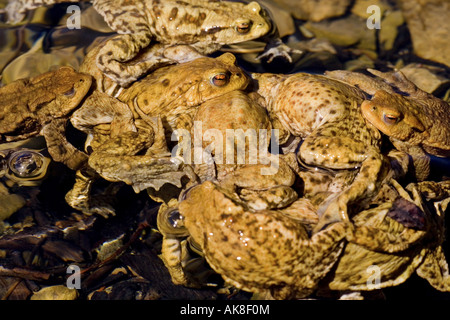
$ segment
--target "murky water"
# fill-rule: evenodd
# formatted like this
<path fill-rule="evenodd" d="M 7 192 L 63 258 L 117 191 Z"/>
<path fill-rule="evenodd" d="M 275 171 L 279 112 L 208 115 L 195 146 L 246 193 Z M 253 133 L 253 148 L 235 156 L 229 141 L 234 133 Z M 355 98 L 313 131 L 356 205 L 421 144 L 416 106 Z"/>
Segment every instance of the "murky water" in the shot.
<path fill-rule="evenodd" d="M 77 69 L 89 48 L 96 41 L 113 33 L 104 22 L 101 16 L 97 14 L 89 4 L 80 5 L 81 14 L 79 19 L 82 23 L 79 29 L 70 24 L 70 17 L 74 14 L 66 11 L 69 5 L 62 4 L 47 8 L 41 8 L 29 13 L 24 21 L 16 25 L 7 24 L 5 14 L 1 15 L 2 21 L 0 28 L 0 68 L 2 72 L 2 83 L 6 84 L 17 79 L 37 75 L 62 65 L 68 65 Z"/>

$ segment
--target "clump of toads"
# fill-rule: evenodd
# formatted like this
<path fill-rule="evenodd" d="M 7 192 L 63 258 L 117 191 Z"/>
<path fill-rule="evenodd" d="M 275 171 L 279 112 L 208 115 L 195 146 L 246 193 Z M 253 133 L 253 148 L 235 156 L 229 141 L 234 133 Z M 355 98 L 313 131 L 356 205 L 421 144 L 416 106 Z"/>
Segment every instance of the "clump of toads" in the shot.
<path fill-rule="evenodd" d="M 44 135 L 51 158 L 77 171 L 75 184 L 65 198 L 68 204 L 86 214 L 114 215 L 114 207 L 105 198 L 91 195 L 92 182 L 99 179 L 131 185 L 137 193 L 145 189 L 152 199 L 161 203 L 158 215 L 158 228 L 163 235 L 162 258 L 175 284 L 197 287 L 207 284 L 206 276 L 195 269 L 200 255 L 228 283 L 237 288 L 256 293 L 261 297 L 281 299 L 300 298 L 329 291 L 366 291 L 401 284 L 415 272 L 438 290 L 450 292 L 450 277 L 443 250 L 445 213 L 450 197 L 450 181 L 434 173 L 434 157 L 448 158 L 450 154 L 450 104 L 419 89 L 399 72 L 370 71 L 373 76 L 347 71 L 332 71 L 322 75 L 302 73 L 291 74 L 247 73 L 239 67 L 233 54 L 226 53 L 214 58 L 206 56 L 223 45 L 258 38 L 270 32 L 272 22 L 256 2 L 248 4 L 195 0 L 183 4 L 153 0 L 129 1 L 94 0 L 94 6 L 118 34 L 90 52 L 78 71 L 66 66 L 33 78 L 19 80 L 0 88 L 0 142 L 15 141 L 39 134 Z M 65 136 L 66 121 L 88 135 L 84 151 L 76 149 Z M 231 144 L 225 138 L 229 132 L 256 132 L 255 136 L 232 136 Z M 10 6 L 20 3 L 24 9 L 33 9 L 33 1 L 10 1 Z M 375 267 L 380 272 L 374 286 L 371 269 Z M 236 153 L 239 146 L 246 150 L 242 158 Z M 252 151 L 257 150 L 257 157 L 252 159 Z"/>

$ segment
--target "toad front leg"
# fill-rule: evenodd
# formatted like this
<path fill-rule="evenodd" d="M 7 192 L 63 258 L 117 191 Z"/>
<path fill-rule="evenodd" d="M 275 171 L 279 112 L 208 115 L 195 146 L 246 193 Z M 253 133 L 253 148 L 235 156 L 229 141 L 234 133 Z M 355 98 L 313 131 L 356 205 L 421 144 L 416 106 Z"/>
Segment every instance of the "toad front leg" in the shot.
<path fill-rule="evenodd" d="M 64 164 L 72 170 L 76 170 L 86 163 L 88 156 L 84 153 L 80 151 L 71 144 L 70 144 L 65 135 L 67 119 L 55 119 L 45 126 L 43 127 L 42 132 L 45 138 L 49 154 L 51 155 L 54 161 L 60 162 Z"/>
<path fill-rule="evenodd" d="M 274 161 L 269 164 L 264 164 L 246 165 L 235 170 L 227 175 L 219 184 L 223 189 L 228 191 L 228 195 L 238 202 L 244 202 L 246 206 L 255 210 L 264 210 L 282 208 L 286 207 L 298 198 L 296 191 L 290 187 L 295 183 L 295 174 L 286 162 L 274 155 L 270 155 L 266 160 Z M 271 172 L 266 176 L 261 172 Z"/>
<path fill-rule="evenodd" d="M 429 155 L 425 152 L 421 146 L 415 146 L 403 141 L 392 139 L 393 144 L 397 149 L 406 153 L 410 155 L 413 163 L 413 168 L 414 172 L 413 173 L 416 177 L 418 181 L 425 181 L 428 177 L 430 173 L 431 169 L 430 165 L 431 159 Z"/>
<path fill-rule="evenodd" d="M 188 239 L 189 233 L 184 226 L 184 219 L 180 214 L 177 208 L 178 203 L 178 199 L 171 199 L 168 204 L 163 203 L 158 211 L 157 222 L 158 229 L 163 236 L 161 251 L 160 257 L 169 271 L 173 283 L 179 285 L 195 288 L 199 288 L 208 284 L 208 277 L 214 273 L 207 265 L 202 254 L 198 255 L 195 250 L 192 250 L 192 244 Z"/>
<path fill-rule="evenodd" d="M 110 135 L 113 137 L 121 133 L 129 131 L 135 132 L 137 130 L 135 126 L 133 114 L 128 105 L 112 97 L 105 93 L 98 91 L 94 91 L 85 101 L 81 107 L 73 113 L 70 120 L 73 126 L 79 130 L 89 134 L 93 134 L 93 128 L 102 124 L 110 124 Z"/>
<path fill-rule="evenodd" d="M 293 62 L 292 57 L 293 54 L 297 54 L 299 55 L 303 54 L 303 51 L 291 48 L 282 42 L 281 38 L 277 38 L 273 39 L 269 39 L 263 53 L 256 57 L 258 60 L 265 59 L 267 60 L 267 63 L 271 63 L 275 58 L 280 57 L 287 61 L 287 62 L 291 63 Z"/>

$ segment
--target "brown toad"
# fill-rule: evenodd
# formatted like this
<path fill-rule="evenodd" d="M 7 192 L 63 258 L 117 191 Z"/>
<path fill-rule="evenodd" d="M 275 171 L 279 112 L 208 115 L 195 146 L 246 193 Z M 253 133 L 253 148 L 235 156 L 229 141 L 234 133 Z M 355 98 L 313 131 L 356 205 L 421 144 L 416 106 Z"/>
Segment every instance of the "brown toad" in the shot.
<path fill-rule="evenodd" d="M 291 75 L 257 74 L 252 75 L 256 82 L 257 92 L 265 98 L 267 107 L 275 127 L 286 131 L 290 134 L 304 138 L 298 153 L 299 162 L 309 165 L 341 170 L 346 169 L 360 169 L 352 183 L 333 199 L 323 205 L 319 212 L 322 218 L 317 227 L 317 231 L 327 223 L 341 219 L 348 220 L 347 206 L 376 193 L 381 181 L 381 177 L 384 173 L 384 158 L 380 152 L 380 134 L 376 128 L 366 122 L 361 113 L 360 106 L 365 98 L 364 92 L 350 85 L 324 76 L 301 73 Z"/>
<path fill-rule="evenodd" d="M 122 89 L 117 96 L 117 100 L 125 106 L 119 111 L 113 107 L 105 106 L 105 101 L 92 99 L 89 103 L 86 103 L 72 115 L 71 121 L 75 128 L 88 133 L 92 133 L 92 128 L 100 124 L 109 124 L 114 125 L 114 121 L 127 120 L 131 114 L 131 119 L 143 117 L 145 119 L 160 117 L 169 138 L 175 129 L 190 128 L 192 123 L 192 116 L 197 111 L 197 106 L 209 99 L 234 90 L 244 89 L 249 84 L 249 79 L 241 69 L 237 66 L 235 57 L 231 53 L 227 53 L 215 58 L 202 57 L 190 62 L 163 67 L 126 89 Z M 118 134 L 124 131 L 137 131 L 130 126 L 126 129 L 121 127 L 117 128 L 111 128 Z"/>
<path fill-rule="evenodd" d="M 120 35 L 111 39 L 101 48 L 96 60 L 97 64 L 101 71 L 116 82 L 123 86 L 127 86 L 150 70 L 164 63 L 178 61 L 186 61 L 185 49 L 189 49 L 195 58 L 218 50 L 222 45 L 237 43 L 258 38 L 268 33 L 273 26 L 265 12 L 257 2 L 245 3 L 226 1 L 192 0 L 188 1 L 160 0 L 93 0 L 93 6 L 104 18 L 110 27 Z M 51 4 L 63 2 L 79 2 L 63 0 L 17 0 L 10 1 L 6 9 L 13 18 L 16 14 L 45 4 Z M 138 56 L 142 50 L 148 47 L 144 58 Z M 150 46 L 155 42 L 162 45 Z M 183 49 L 181 54 L 177 52 L 179 48 Z"/>
<path fill-rule="evenodd" d="M 318 222 L 298 209 L 307 209 L 304 201 L 293 209 L 251 211 L 229 198 L 219 185 L 208 181 L 191 189 L 178 207 L 185 230 L 200 246 L 210 266 L 231 284 L 248 291 L 259 293 L 269 292 L 276 298 L 296 298 L 308 296 L 317 289 L 321 291 L 334 290 L 372 290 L 400 284 L 416 272 L 438 290 L 450 291 L 448 267 L 441 246 L 444 239 L 443 218 L 445 207 L 441 207 L 437 214 L 429 212 L 420 199 L 420 194 L 416 193 L 413 201 L 399 185 L 399 196 L 395 199 L 356 214 L 353 218 L 354 228 L 344 223 L 332 224 L 309 238 L 305 223 L 310 224 Z M 342 250 L 342 242 L 347 242 Z"/>
<path fill-rule="evenodd" d="M 415 184 L 408 187 L 413 190 L 414 199 L 410 198 L 409 194 L 399 188 L 401 196 L 393 202 L 383 203 L 378 206 L 359 213 L 354 217 L 355 233 L 348 238 L 349 242 L 346 246 L 333 271 L 321 284 L 322 289 L 330 290 L 348 290 L 359 291 L 374 290 L 401 284 L 405 281 L 415 272 L 421 277 L 425 279 L 437 290 L 450 292 L 450 277 L 447 261 L 443 252 L 442 245 L 444 238 L 444 214 L 448 201 L 448 197 L 443 207 L 436 206 L 437 210 L 433 211 L 426 203 L 422 203 L 420 191 Z M 418 212 L 424 220 L 417 225 L 408 227 L 398 222 L 398 211 L 405 211 L 399 214 L 408 218 Z"/>
<path fill-rule="evenodd" d="M 210 100 L 202 104 L 194 118 L 194 125 L 190 133 L 194 140 L 194 161 L 196 152 L 205 152 L 211 155 L 209 166 L 213 166 L 214 173 L 206 177 L 199 176 L 201 180 L 210 179 L 219 180 L 222 188 L 229 191 L 229 195 L 238 201 L 244 202 L 252 209 L 266 209 L 285 206 L 297 198 L 296 193 L 289 187 L 294 183 L 295 175 L 289 166 L 277 155 L 268 152 L 271 135 L 271 124 L 266 111 L 255 99 L 241 91 L 234 91 Z M 200 145 L 194 138 L 202 137 Z M 206 162 L 210 158 L 206 157 L 202 160 Z M 206 166 L 201 164 L 200 168 Z"/>
<path fill-rule="evenodd" d="M 21 140 L 42 133 L 46 139 L 48 150 L 54 160 L 66 163 L 70 167 L 75 168 L 86 159 L 85 155 L 79 151 L 67 141 L 64 134 L 66 121 L 70 114 L 81 103 L 91 86 L 92 81 L 90 75 L 76 72 L 72 67 L 61 67 L 55 71 L 51 71 L 31 78 L 17 80 L 5 86 L 0 88 L 0 142 Z"/>
<path fill-rule="evenodd" d="M 400 71 L 382 73 L 372 69 L 368 70 L 380 78 L 372 78 L 363 74 L 345 71 L 334 71 L 326 73 L 330 76 L 358 86 L 369 94 L 373 95 L 371 99 L 364 101 L 361 105 L 362 114 L 370 123 L 390 138 L 396 148 L 409 154 L 413 157 L 417 175 L 420 180 L 426 179 L 429 172 L 429 159 L 426 154 L 444 157 L 450 157 L 450 104 L 420 89 L 405 77 Z M 398 89 L 402 94 L 395 92 L 394 88 Z"/>
<path fill-rule="evenodd" d="M 263 177 L 255 170 L 259 165 L 246 165 L 229 171 L 219 180 L 207 181 L 186 191 L 180 199 L 180 204 L 172 202 L 169 207 L 162 207 L 158 215 L 159 227 L 164 236 L 162 258 L 168 268 L 175 283 L 187 285 L 198 285 L 186 270 L 189 265 L 189 251 L 185 247 L 187 238 L 189 243 L 196 243 L 211 267 L 230 283 L 245 290 L 261 293 L 269 290 L 277 298 L 290 298 L 307 296 L 319 286 L 319 282 L 328 272 L 339 258 L 344 237 L 361 245 L 377 246 L 376 250 L 395 251 L 405 250 L 422 239 L 425 231 L 405 229 L 402 225 L 391 230 L 358 223 L 354 234 L 347 230 L 346 225 L 334 224 L 309 238 L 309 231 L 317 223 L 314 208 L 305 198 L 279 206 L 253 207 L 249 205 L 253 199 L 247 200 L 243 195 L 245 189 L 262 185 L 266 187 L 283 185 L 282 180 L 288 181 L 288 175 L 272 176 Z M 225 101 L 222 106 L 213 100 L 208 101 L 212 108 L 205 109 L 195 118 L 204 120 L 205 132 L 212 127 L 226 128 L 231 118 L 230 127 L 238 127 L 243 124 L 238 112 L 231 112 L 225 116 L 220 110 L 228 110 L 232 111 L 236 108 L 224 108 L 227 96 L 221 96 Z M 214 120 L 216 116 L 226 121 L 217 124 L 206 122 L 210 117 Z M 404 214 L 391 213 L 392 218 L 399 220 Z M 380 213 L 377 221 L 384 218 L 385 212 Z M 378 234 L 375 238 L 379 242 L 373 241 L 373 233 Z M 402 229 L 398 235 L 396 228 Z M 239 188 L 230 188 L 230 184 Z M 323 243 L 319 239 L 326 238 Z M 292 185 L 292 180 L 287 185 Z M 210 150 L 216 150 L 215 146 Z"/>
<path fill-rule="evenodd" d="M 207 181 L 193 188 L 179 206 L 180 213 L 184 218 L 184 223 L 190 235 L 200 246 L 209 265 L 227 281 L 238 288 L 252 292 L 269 292 L 277 299 L 305 297 L 316 289 L 321 278 L 327 274 L 339 256 L 344 244 L 343 240 L 347 232 L 345 223 L 336 223 L 310 237 L 302 224 L 277 210 L 248 211 L 228 197 L 219 187 L 210 181 Z"/>
<path fill-rule="evenodd" d="M 100 125 L 110 125 L 105 141 L 90 147 L 91 151 L 88 163 L 91 168 L 106 180 L 113 181 L 123 181 L 132 186 L 136 192 L 152 187 L 158 190 L 164 183 L 171 183 L 180 187 L 180 179 L 184 175 L 182 161 L 171 156 L 169 150 L 172 131 L 192 127 L 192 117 L 201 103 L 234 90 L 244 89 L 249 82 L 248 78 L 236 64 L 235 58 L 230 52 L 215 58 L 203 57 L 190 62 L 163 67 L 121 92 L 117 99 L 124 106 L 119 113 L 113 108 L 104 108 L 105 104 L 99 104 L 92 100 L 90 104 L 86 103 L 71 116 L 73 126 L 91 135 Z M 92 182 L 88 174 L 79 176 L 79 183 L 67 197 L 68 202 L 75 207 L 81 207 L 87 210 L 85 203 L 88 198 L 88 187 Z M 125 124 L 139 120 L 140 125 L 136 129 L 131 126 L 114 126 L 115 122 Z M 79 206 L 79 201 L 84 205 Z"/>
<path fill-rule="evenodd" d="M 183 135 L 183 143 L 180 154 L 184 159 L 184 163 L 191 163 L 198 178 L 193 185 L 206 181 L 214 181 L 230 199 L 247 210 L 252 211 L 275 209 L 280 209 L 288 206 L 297 199 L 297 195 L 292 186 L 295 180 L 295 174 L 287 164 L 277 155 L 272 155 L 268 153 L 269 146 L 268 142 L 271 132 L 271 125 L 266 110 L 247 94 L 241 91 L 234 91 L 224 95 L 211 99 L 199 106 L 198 111 L 194 118 L 194 125 L 190 132 L 186 130 L 187 135 Z M 174 283 L 192 286 L 199 286 L 199 281 L 191 278 L 199 271 L 192 272 L 186 271 L 189 260 L 187 254 L 185 239 L 188 234 L 178 225 L 183 223 L 181 218 L 174 219 L 178 214 L 178 202 L 175 197 L 169 206 L 163 205 L 158 214 L 158 226 L 164 237 L 162 247 L 162 258 L 170 273 Z M 180 199 L 184 199 L 190 191 L 191 183 L 181 192 Z"/>

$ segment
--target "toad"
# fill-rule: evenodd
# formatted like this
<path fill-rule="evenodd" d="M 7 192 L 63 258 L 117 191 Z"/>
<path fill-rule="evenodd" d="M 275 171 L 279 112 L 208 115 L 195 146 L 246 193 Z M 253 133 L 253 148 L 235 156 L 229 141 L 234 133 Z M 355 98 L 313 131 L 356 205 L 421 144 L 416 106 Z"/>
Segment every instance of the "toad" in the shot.
<path fill-rule="evenodd" d="M 50 71 L 34 77 L 17 80 L 5 86 L 0 88 L 0 142 L 4 142 L 22 140 L 42 133 L 46 140 L 49 153 L 55 161 L 63 162 L 73 169 L 86 160 L 86 156 L 69 143 L 65 137 L 65 124 L 70 115 L 81 103 L 91 86 L 92 81 L 90 75 L 77 72 L 72 68 L 64 66 L 54 71 Z"/>
<path fill-rule="evenodd" d="M 379 78 L 372 78 L 363 74 L 345 71 L 337 71 L 327 72 L 328 75 L 355 85 L 372 95 L 371 99 L 365 100 L 361 105 L 362 115 L 375 127 L 388 136 L 396 148 L 411 155 L 413 159 L 417 178 L 424 181 L 429 173 L 429 158 L 426 154 L 442 157 L 450 157 L 450 104 L 420 89 L 410 81 L 399 71 L 382 73 L 375 70 L 368 70 Z"/>
<path fill-rule="evenodd" d="M 297 153 L 299 162 L 311 166 L 323 167 L 334 170 L 359 169 L 358 173 L 352 182 L 332 199 L 324 203 L 318 211 L 321 219 L 317 226 L 316 231 L 333 221 L 344 220 L 348 221 L 348 205 L 357 203 L 363 199 L 375 194 L 381 183 L 385 174 L 385 160 L 380 152 L 381 136 L 378 130 L 364 119 L 360 110 L 360 105 L 365 99 L 365 92 L 343 82 L 322 76 L 303 73 L 298 73 L 291 75 L 263 74 L 251 74 L 255 80 L 258 93 L 265 98 L 266 106 L 275 127 L 288 132 L 284 136 L 284 142 L 289 135 L 298 136 L 304 139 Z"/>
<path fill-rule="evenodd" d="M 197 58 L 215 51 L 225 44 L 232 44 L 259 38 L 269 33 L 272 28 L 272 24 L 266 13 L 256 1 L 246 3 L 227 1 L 192 0 L 189 1 L 127 0 L 111 1 L 107 0 L 93 0 L 93 6 L 102 15 L 109 26 L 120 35 L 105 42 L 96 58 L 96 62 L 101 71 L 116 82 L 123 86 L 127 86 L 149 71 L 167 62 L 186 62 L 186 56 Z M 9 2 L 6 11 L 13 18 L 28 10 L 32 9 L 44 4 L 53 4 L 63 2 L 79 2 L 63 0 L 14 0 Z M 144 47 L 146 52 L 142 54 Z"/>
<path fill-rule="evenodd" d="M 234 90 L 243 89 L 247 86 L 249 79 L 240 68 L 236 66 L 236 58 L 230 53 L 226 53 L 216 58 L 203 57 L 189 62 L 163 67 L 121 92 L 117 99 L 128 108 L 132 122 L 139 120 L 140 125 L 135 129 L 123 126 L 114 126 L 115 119 L 123 123 L 125 109 L 120 115 L 113 109 L 97 103 L 85 104 L 72 115 L 71 120 L 74 127 L 91 135 L 99 125 L 110 125 L 107 134 L 110 138 L 89 148 L 90 138 L 87 142 L 87 147 L 90 151 L 88 166 L 105 179 L 112 182 L 121 181 L 133 186 L 136 192 L 152 187 L 158 190 L 162 185 L 169 183 L 181 187 L 180 179 L 187 174 L 182 169 L 190 170 L 169 152 L 171 132 L 186 128 L 190 130 L 192 123 L 192 117 L 201 103 Z M 79 202 L 85 203 L 91 179 L 89 175 L 80 176 L 79 182 L 82 188 L 75 187 L 66 199 L 73 206 L 77 207 Z M 84 211 L 89 209 L 82 205 Z"/>
<path fill-rule="evenodd" d="M 292 209 L 250 211 L 233 201 L 215 182 L 208 181 L 192 188 L 179 205 L 179 214 L 186 232 L 199 244 L 209 265 L 227 281 L 238 288 L 263 295 L 268 291 L 275 298 L 280 299 L 305 297 L 318 290 L 372 290 L 400 284 L 410 277 L 413 272 L 426 279 L 435 288 L 442 291 L 450 291 L 447 262 L 441 248 L 444 232 L 442 215 L 446 208 L 442 206 L 437 214 L 429 212 L 416 192 L 413 199 L 397 184 L 399 192 L 395 199 L 358 213 L 353 218 L 354 228 L 343 222 L 334 223 L 309 238 L 305 223 L 313 224 L 317 221 L 304 214 L 300 209 L 307 209 L 304 202 Z M 373 269 L 379 267 L 379 281 L 372 281 Z"/>
<path fill-rule="evenodd" d="M 199 271 L 189 272 L 186 267 L 190 263 L 186 248 L 186 238 L 189 234 L 185 232 L 184 223 L 180 217 L 174 220 L 179 215 L 178 202 L 188 197 L 194 185 L 208 181 L 213 181 L 230 200 L 248 211 L 256 211 L 287 208 L 299 197 L 293 188 L 295 174 L 284 160 L 276 155 L 268 153 L 271 130 L 271 125 L 266 111 L 252 96 L 241 91 L 233 91 L 224 95 L 209 100 L 199 106 L 198 111 L 194 118 L 194 126 L 185 138 L 189 143 L 192 149 L 184 145 L 182 154 L 185 163 L 191 163 L 198 178 L 194 183 L 185 187 L 178 198 L 172 199 L 168 205 L 162 204 L 158 214 L 158 227 L 163 235 L 162 253 L 161 257 L 168 269 L 174 283 L 190 286 L 200 286 L 199 280 L 192 279 Z M 191 246 L 194 241 L 188 236 L 188 242 Z M 294 209 L 292 215 L 296 214 Z"/>
<path fill-rule="evenodd" d="M 229 283 L 241 289 L 252 292 L 263 292 L 268 291 L 276 298 L 281 299 L 306 297 L 317 288 L 319 280 L 327 274 L 336 261 L 343 247 L 346 230 L 344 221 L 336 223 L 310 237 L 302 224 L 276 210 L 248 211 L 225 195 L 217 185 L 210 181 L 207 181 L 193 188 L 179 206 L 180 213 L 184 218 L 184 223 L 189 233 L 200 246 L 210 266 Z"/>
<path fill-rule="evenodd" d="M 255 210 L 282 207 L 287 205 L 298 197 L 292 187 L 296 175 L 282 158 L 268 152 L 272 131 L 271 123 L 266 111 L 258 102 L 252 94 L 249 95 L 241 91 L 234 91 L 210 100 L 200 105 L 197 113 L 193 119 L 196 125 L 191 130 L 191 137 L 202 136 L 202 145 L 194 146 L 194 152 L 203 150 L 211 154 L 212 158 L 209 165 L 214 167 L 214 175 L 204 178 L 200 177 L 202 181 L 207 179 L 219 181 L 222 188 L 228 191 L 230 196 Z M 208 160 L 207 156 L 204 160 Z"/>
<path fill-rule="evenodd" d="M 215 58 L 203 57 L 190 62 L 163 67 L 126 89 L 121 89 L 116 95 L 118 101 L 123 105 L 119 110 L 114 103 L 111 107 L 104 101 L 96 98 L 85 104 L 73 114 L 70 120 L 74 127 L 88 134 L 92 133 L 92 128 L 100 124 L 112 124 L 111 133 L 115 135 L 125 131 L 137 131 L 131 126 L 126 127 L 115 126 L 114 121 L 123 122 L 142 117 L 146 119 L 160 116 L 169 140 L 172 133 L 175 129 L 190 128 L 192 124 L 192 116 L 196 111 L 198 105 L 211 98 L 234 90 L 243 89 L 248 85 L 249 79 L 245 74 L 236 64 L 236 59 L 233 54 L 227 53 Z M 92 57 L 85 59 L 80 69 L 87 70 L 92 63 Z M 93 70 L 93 76 L 98 80 L 98 73 Z M 111 83 L 102 88 L 107 90 Z"/>
<path fill-rule="evenodd" d="M 353 238 L 349 237 L 349 241 L 337 263 L 333 272 L 328 275 L 321 285 L 323 289 L 339 290 L 368 291 L 398 285 L 405 281 L 415 272 L 421 277 L 427 280 L 436 290 L 450 292 L 450 276 L 448 270 L 448 264 L 443 251 L 442 244 L 444 240 L 444 223 L 443 216 L 449 200 L 445 201 L 445 206 L 436 206 L 436 211 L 429 207 L 427 203 L 422 203 L 419 185 L 409 185 L 409 189 L 414 190 L 412 199 L 405 190 L 399 189 L 401 196 L 392 202 L 384 203 L 359 213 L 353 218 L 356 228 Z M 409 218 L 419 215 L 423 220 L 419 224 L 407 226 L 403 223 L 398 221 L 398 214 Z"/>

